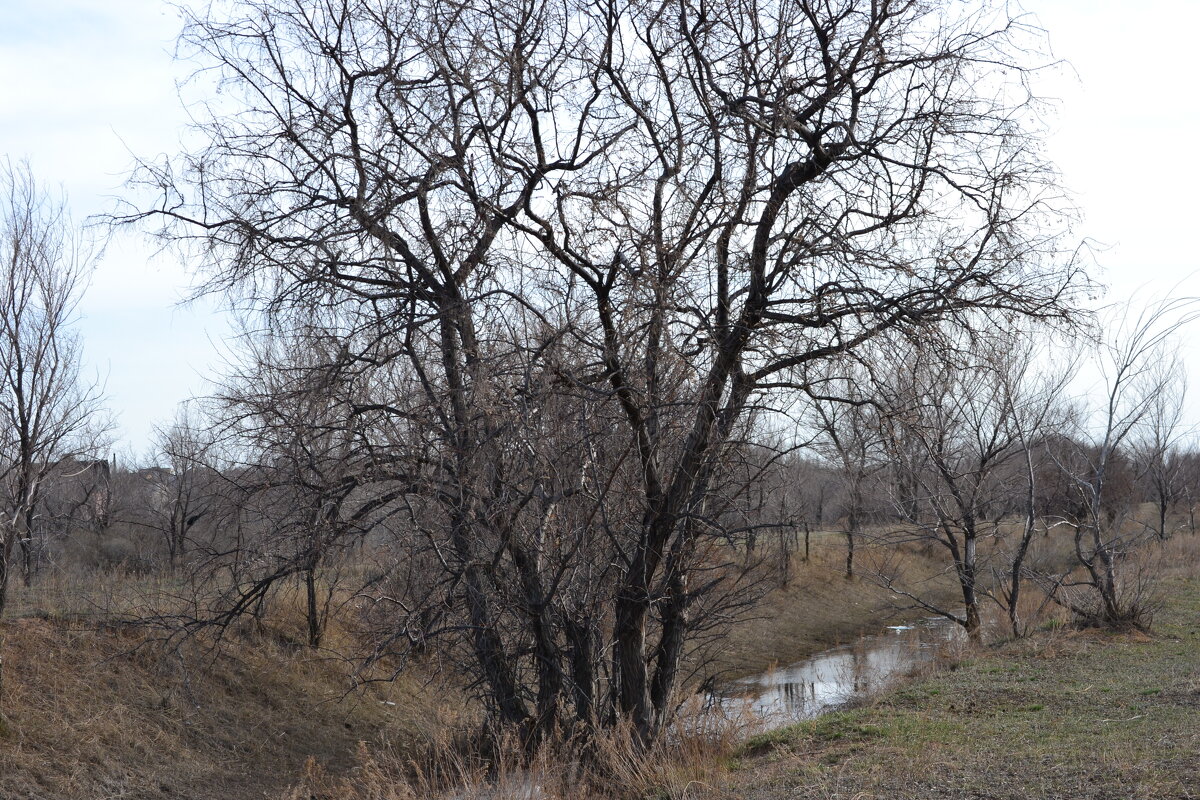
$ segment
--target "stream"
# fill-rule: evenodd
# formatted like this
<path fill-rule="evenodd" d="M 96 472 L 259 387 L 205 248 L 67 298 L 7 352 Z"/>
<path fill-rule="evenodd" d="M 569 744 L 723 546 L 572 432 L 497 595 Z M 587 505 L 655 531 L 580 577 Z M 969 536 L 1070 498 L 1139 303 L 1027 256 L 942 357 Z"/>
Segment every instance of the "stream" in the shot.
<path fill-rule="evenodd" d="M 890 626 L 883 633 L 861 637 L 853 643 L 823 651 L 809 658 L 757 675 L 734 681 L 704 696 L 704 708 L 720 710 L 723 715 L 746 719 L 749 729 L 763 731 L 814 717 L 881 690 L 922 664 L 933 660 L 943 646 L 962 637 L 961 627 L 941 617 L 932 617 L 907 625 Z M 537 777 L 522 769 L 506 776 L 498 785 L 450 795 L 454 798 L 478 800 L 543 800 L 546 796 Z"/>
<path fill-rule="evenodd" d="M 764 730 L 812 718 L 879 691 L 919 666 L 934 659 L 940 648 L 962 636 L 961 627 L 941 617 L 932 617 L 907 625 L 891 626 L 881 633 L 862 637 L 853 643 L 821 652 L 809 658 L 727 684 L 707 696 L 708 703 L 732 714 L 749 712 L 753 719 L 752 725 Z"/>

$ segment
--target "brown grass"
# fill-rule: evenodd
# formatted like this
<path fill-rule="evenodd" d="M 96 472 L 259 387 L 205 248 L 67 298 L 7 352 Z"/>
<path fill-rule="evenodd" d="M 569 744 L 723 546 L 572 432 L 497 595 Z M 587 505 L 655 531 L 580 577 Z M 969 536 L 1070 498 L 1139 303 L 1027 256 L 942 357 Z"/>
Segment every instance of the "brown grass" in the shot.
<path fill-rule="evenodd" d="M 230 631 L 220 649 L 211 648 L 211 640 L 192 640 L 177 650 L 161 647 L 145 629 L 97 623 L 94 599 L 77 607 L 51 607 L 43 590 L 36 598 L 26 593 L 17 609 L 21 616 L 0 622 L 0 651 L 4 659 L 0 704 L 0 797 L 73 799 L 201 797 L 208 798 L 261 798 L 294 782 L 308 760 L 338 772 L 352 765 L 358 743 L 416 742 L 434 735 L 437 724 L 447 713 L 415 676 L 351 690 L 346 662 L 290 644 L 297 623 L 281 616 L 277 626 Z M 127 596 L 141 594 L 147 585 L 125 586 Z M 349 635 L 335 627 L 332 639 Z"/>
<path fill-rule="evenodd" d="M 350 666 L 331 653 L 354 649 L 357 634 L 344 618 L 334 617 L 326 635 L 327 652 L 304 648 L 304 620 L 296 597 L 285 591 L 271 602 L 268 624 L 231 630 L 220 651 L 201 638 L 173 652 L 156 645 L 145 630 L 113 624 L 113 620 L 141 612 L 177 590 L 168 578 L 105 574 L 51 577 L 29 590 L 17 587 L 9 619 L 0 622 L 0 653 L 4 658 L 4 682 L 0 692 L 0 798 L 287 798 L 293 800 L 411 800 L 437 796 L 470 799 L 519 797 L 534 784 L 544 800 L 572 798 L 695 798 L 726 790 L 747 773 L 736 771 L 739 747 L 749 733 L 745 721 L 685 715 L 662 747 L 647 755 L 629 749 L 629 737 L 617 733 L 592 746 L 586 760 L 571 741 L 546 749 L 530 762 L 514 756 L 516 746 L 491 747 L 486 755 L 464 744 L 478 720 L 461 695 L 407 673 L 395 683 L 377 683 L 348 693 Z M 746 674 L 796 660 L 892 622 L 928 614 L 866 578 L 843 578 L 844 540 L 838 534 L 816 534 L 809 563 L 796 558 L 789 586 L 773 590 L 754 619 L 733 632 L 722 652 L 721 670 L 728 676 Z M 863 575 L 887 562 L 952 606 L 957 587 L 940 562 L 940 552 L 909 545 L 873 552 L 864 546 L 858 562 Z M 1200 564 L 1200 538 L 1181 534 L 1140 557 L 1174 573 L 1195 572 Z M 1037 640 L 1043 652 L 1078 650 L 1061 609 L 1050 609 Z M 1038 542 L 1043 559 L 1061 558 L 1060 541 Z M 1042 600 L 1030 585 L 1022 611 L 1030 619 Z M 970 664 L 976 656 L 959 653 L 941 664 L 947 670 Z M 937 728 L 921 733 L 936 740 Z"/>
<path fill-rule="evenodd" d="M 886 561 L 893 568 L 902 567 L 911 582 L 921 586 L 931 598 L 952 608 L 956 605 L 957 586 L 938 559 L 941 553 L 914 546 L 870 548 L 865 541 L 858 542 L 857 575 L 851 579 L 844 577 L 845 541 L 841 533 L 813 532 L 810 560 L 806 564 L 799 554 L 793 558 L 792 575 L 786 587 L 778 586 L 770 591 L 747 622 L 735 628 L 723 642 L 712 667 L 729 679 L 764 672 L 778 665 L 792 663 L 820 651 L 881 630 L 884 626 L 929 616 L 929 611 L 916 607 L 905 598 L 889 592 L 870 576 Z"/>
<path fill-rule="evenodd" d="M 510 739 L 490 743 L 486 757 L 447 734 L 415 754 L 360 746 L 354 768 L 337 776 L 313 763 L 307 765 L 302 780 L 280 800 L 483 800 L 576 800 L 689 800 L 700 796 L 724 780 L 730 766 L 729 758 L 750 731 L 750 721 L 705 714 L 697 705 L 683 712 L 661 745 L 646 753 L 633 748 L 630 732 L 617 729 L 588 742 L 586 749 L 578 742 L 566 741 L 547 746 L 531 758 L 523 756 L 519 743 Z"/>
<path fill-rule="evenodd" d="M 732 773 L 708 796 L 744 800 L 892 797 L 921 799 L 1059 797 L 1100 798 L 1177 798 L 1200 796 L 1200 764 L 1194 756 L 1200 747 L 1200 616 L 1200 538 L 1185 533 L 1140 552 L 1138 559 L 1156 569 L 1164 605 L 1151 633 L 1081 630 L 1068 626 L 1061 611 L 1031 638 L 994 643 L 965 651 L 860 707 L 754 737 L 747 745 L 741 769 Z"/>

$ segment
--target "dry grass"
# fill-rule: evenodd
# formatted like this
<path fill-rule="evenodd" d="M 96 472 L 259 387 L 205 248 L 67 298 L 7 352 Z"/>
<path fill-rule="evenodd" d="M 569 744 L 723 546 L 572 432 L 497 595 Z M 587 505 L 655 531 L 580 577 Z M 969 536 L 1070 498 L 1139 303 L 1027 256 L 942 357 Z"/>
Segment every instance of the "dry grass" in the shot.
<path fill-rule="evenodd" d="M 355 768 L 336 776 L 310 762 L 300 783 L 282 796 L 282 800 L 548 800 L 691 800 L 702 796 L 724 781 L 730 767 L 730 757 L 750 729 L 750 721 L 703 713 L 698 704 L 681 715 L 661 745 L 646 753 L 633 747 L 631 732 L 617 729 L 589 741 L 585 749 L 580 742 L 557 742 L 527 759 L 514 739 L 490 742 L 486 756 L 447 735 L 415 754 L 359 747 Z"/>
<path fill-rule="evenodd" d="M 786 587 L 778 587 L 769 592 L 750 620 L 734 629 L 723 643 L 711 668 L 729 679 L 764 672 L 778 665 L 792 663 L 820 651 L 881 630 L 884 626 L 929 616 L 929 612 L 888 591 L 870 576 L 886 563 L 892 569 L 902 568 L 911 583 L 921 586 L 931 599 L 954 608 L 958 590 L 954 579 L 939 560 L 942 553 L 915 546 L 872 548 L 860 541 L 855 578 L 845 578 L 845 540 L 839 533 L 814 531 L 809 562 L 794 556 L 791 577 Z"/>
<path fill-rule="evenodd" d="M 1148 549 L 1141 557 L 1158 565 L 1164 604 L 1151 634 L 1077 630 L 1052 618 L 1035 636 L 969 650 L 943 662 L 939 671 L 920 676 L 858 708 L 750 739 L 742 768 L 709 796 L 745 800 L 893 797 L 922 798 L 1176 798 L 1200 796 L 1200 633 L 1196 622 L 1200 617 L 1200 538 L 1184 534 Z"/>
<path fill-rule="evenodd" d="M 917 785 L 947 752 L 959 762 L 959 784 L 969 786 L 981 762 L 957 745 L 962 709 L 936 712 L 939 692 L 990 693 L 993 658 L 1016 674 L 1052 659 L 1074 664 L 1109 641 L 1068 631 L 1061 608 L 1045 615 L 1037 639 L 945 658 L 941 670 L 864 708 L 816 721 L 758 746 L 767 756 L 741 748 L 749 733 L 745 721 L 686 714 L 663 746 L 648 755 L 629 749 L 630 737 L 615 733 L 583 752 L 569 742 L 545 750 L 528 763 L 511 743 L 482 752 L 463 734 L 478 721 L 461 696 L 408 676 L 347 693 L 349 666 L 329 652 L 353 648 L 358 633 L 338 616 L 327 629 L 328 652 L 304 648 L 304 619 L 296 598 L 285 591 L 272 601 L 268 625 L 231 631 L 219 651 L 194 640 L 175 653 L 151 643 L 146 631 L 111 623 L 177 593 L 170 579 L 109 574 L 54 578 L 15 592 L 11 618 L 0 623 L 0 651 L 6 660 L 0 696 L 0 797 L 57 799 L 202 797 L 343 800 L 415 800 L 419 798 L 565 798 L 840 797 Z M 728 675 L 745 674 L 793 661 L 900 619 L 924 615 L 868 579 L 844 579 L 842 537 L 815 535 L 810 562 L 797 561 L 790 585 L 771 592 L 759 616 L 733 633 L 719 667 Z M 859 556 L 863 573 L 885 560 L 953 604 L 956 588 L 934 552 L 911 545 Z M 1200 564 L 1200 538 L 1180 534 L 1141 556 L 1147 567 L 1194 574 Z M 1200 597 L 1200 585 L 1176 580 L 1165 624 L 1172 631 L 1184 585 Z M 1023 708 L 1046 704 L 1021 685 L 1008 703 Z M 1170 685 L 1192 698 L 1200 681 L 1192 671 Z M 985 719 L 971 718 L 981 741 L 1002 734 Z M 1128 742 L 1116 740 L 1099 755 L 1112 767 Z M 1031 619 L 1043 599 L 1030 589 L 1021 612 Z M 1043 560 L 1059 558 L 1060 541 L 1039 542 Z M 1128 659 L 1103 669 L 1138 669 L 1136 659 Z"/>
<path fill-rule="evenodd" d="M 73 799 L 198 797 L 261 798 L 294 782 L 309 759 L 338 772 L 352 765 L 358 743 L 415 742 L 432 736 L 445 714 L 426 689 L 413 678 L 370 685 L 350 693 L 346 662 L 290 645 L 296 623 L 281 615 L 278 626 L 230 631 L 219 650 L 204 640 L 192 640 L 176 651 L 163 648 L 142 628 L 98 624 L 97 593 L 140 597 L 153 587 L 143 581 L 121 588 L 117 577 L 92 585 L 92 596 L 71 605 L 56 604 L 54 586 L 20 597 L 16 616 L 0 623 L 0 651 L 4 658 L 3 685 L 0 689 L 0 797 Z M 350 635 L 335 626 L 330 632 L 333 639 Z"/>

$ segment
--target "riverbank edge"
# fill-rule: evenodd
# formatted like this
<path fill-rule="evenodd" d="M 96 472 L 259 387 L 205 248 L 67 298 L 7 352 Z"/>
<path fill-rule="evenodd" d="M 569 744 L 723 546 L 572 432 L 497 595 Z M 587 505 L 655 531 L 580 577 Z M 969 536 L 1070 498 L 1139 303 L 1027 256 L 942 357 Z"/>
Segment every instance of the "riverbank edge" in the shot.
<path fill-rule="evenodd" d="M 789 585 L 771 590 L 740 626 L 733 627 L 721 641 L 720 651 L 713 655 L 709 675 L 716 684 L 728 683 L 802 661 L 827 650 L 852 643 L 865 636 L 881 634 L 891 625 L 910 624 L 933 616 L 931 611 L 891 592 L 866 569 L 849 579 L 841 573 L 843 555 L 840 547 L 827 545 L 834 536 L 829 533 L 811 562 L 798 564 Z M 936 559 L 912 554 L 908 557 L 929 574 L 942 573 L 939 580 L 928 580 L 926 603 L 953 610 L 961 605 L 960 588 Z"/>
<path fill-rule="evenodd" d="M 965 649 L 855 707 L 749 737 L 729 756 L 725 778 L 706 796 L 747 800 L 872 797 L 941 798 L 990 798 L 1004 800 L 1028 797 L 1137 798 L 1191 797 L 1200 792 L 1200 583 L 1200 578 L 1171 578 L 1163 588 L 1167 600 L 1150 634 L 1074 630 L 1057 625 L 1025 638 Z"/>

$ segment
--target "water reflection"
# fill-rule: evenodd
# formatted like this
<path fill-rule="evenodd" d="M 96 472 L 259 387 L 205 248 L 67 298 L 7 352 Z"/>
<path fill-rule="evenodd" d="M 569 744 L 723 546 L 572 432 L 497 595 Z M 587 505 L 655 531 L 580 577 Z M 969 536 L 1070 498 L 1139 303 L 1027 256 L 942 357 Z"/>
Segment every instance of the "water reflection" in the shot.
<path fill-rule="evenodd" d="M 770 727 L 811 718 L 879 690 L 918 665 L 933 659 L 939 647 L 961 636 L 959 627 L 942 618 L 931 618 L 910 626 L 894 626 L 882 634 L 864 637 L 853 644 L 825 651 L 809 659 L 756 676 L 737 681 L 710 695 L 708 700 L 728 712 L 750 711 Z"/>

